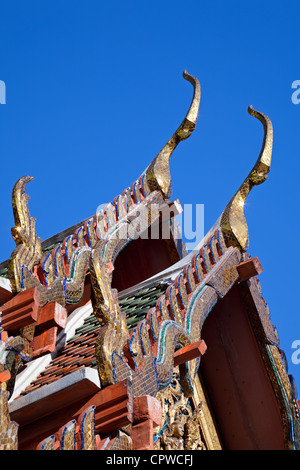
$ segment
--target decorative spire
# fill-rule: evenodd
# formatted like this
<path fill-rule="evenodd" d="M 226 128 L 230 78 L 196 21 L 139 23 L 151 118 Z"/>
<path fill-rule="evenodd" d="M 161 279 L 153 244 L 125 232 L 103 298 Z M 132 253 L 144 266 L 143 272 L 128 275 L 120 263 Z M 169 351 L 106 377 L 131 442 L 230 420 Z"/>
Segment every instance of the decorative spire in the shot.
<path fill-rule="evenodd" d="M 171 179 L 169 167 L 169 161 L 172 154 L 178 144 L 189 137 L 195 129 L 201 97 L 201 90 L 199 81 L 185 70 L 183 73 L 183 77 L 193 85 L 194 89 L 194 93 L 191 105 L 187 114 L 183 121 L 171 138 L 151 163 L 147 169 L 146 172 L 147 181 L 151 191 L 160 190 L 164 198 L 169 198 L 172 192 L 171 185 Z"/>
<path fill-rule="evenodd" d="M 249 174 L 239 189 L 235 194 L 226 207 L 221 216 L 220 225 L 222 229 L 224 236 L 227 245 L 237 247 L 243 252 L 247 251 L 249 245 L 248 230 L 246 219 L 244 213 L 244 207 L 247 197 L 253 186 L 263 183 L 266 179 L 270 170 L 273 141 L 273 129 L 272 124 L 269 118 L 261 112 L 254 110 L 252 106 L 249 106 L 248 111 L 250 115 L 255 117 L 260 120 L 264 128 L 264 138 L 260 154 L 257 161 Z"/>
<path fill-rule="evenodd" d="M 35 218 L 31 217 L 29 212 L 28 205 L 29 196 L 25 193 L 25 189 L 28 182 L 33 180 L 33 177 L 27 176 L 22 176 L 16 183 L 13 189 L 12 196 L 12 202 L 15 224 L 15 225 L 11 230 L 12 235 L 17 245 L 11 256 L 8 268 L 8 274 L 11 284 L 13 292 L 16 293 L 22 291 L 21 278 L 21 269 L 24 264 L 30 271 L 34 265 L 39 263 L 41 258 L 41 239 L 36 235 L 35 224 Z"/>

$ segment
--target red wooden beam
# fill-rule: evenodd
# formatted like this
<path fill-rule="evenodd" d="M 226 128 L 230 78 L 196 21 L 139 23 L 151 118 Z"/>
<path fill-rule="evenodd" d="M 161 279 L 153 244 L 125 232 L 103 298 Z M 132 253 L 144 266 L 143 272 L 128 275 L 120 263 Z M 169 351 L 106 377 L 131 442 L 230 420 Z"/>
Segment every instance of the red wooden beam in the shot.
<path fill-rule="evenodd" d="M 13 297 L 13 293 L 10 291 L 1 286 L 0 287 L 0 305 L 1 305 L 9 300 Z"/>
<path fill-rule="evenodd" d="M 77 419 L 80 414 L 88 407 L 93 405 L 96 407 L 95 412 L 95 429 L 97 434 L 108 434 L 132 423 L 133 410 L 131 390 L 126 380 L 104 388 L 97 393 L 72 415 L 73 419 Z"/>
<path fill-rule="evenodd" d="M 7 369 L 0 371 L 0 383 L 8 381 L 11 377 L 10 371 Z"/>
<path fill-rule="evenodd" d="M 133 450 L 153 450 L 154 447 L 153 442 L 153 420 L 146 420 L 148 421 L 143 421 L 133 426 L 131 434 Z"/>
<path fill-rule="evenodd" d="M 154 427 L 156 427 L 162 424 L 162 408 L 161 404 L 157 399 L 153 397 L 148 395 L 138 397 L 134 398 L 133 403 L 133 420 L 135 424 L 144 421 L 149 420 L 149 419 L 153 421 Z"/>
<path fill-rule="evenodd" d="M 153 429 L 162 424 L 162 407 L 160 402 L 152 396 L 144 395 L 145 396 L 136 397 L 133 402 L 133 424 L 131 436 L 132 440 L 132 445 L 134 450 L 153 450 Z"/>
<path fill-rule="evenodd" d="M 5 342 L 8 338 L 8 333 L 5 331 L 1 331 L 0 334 L 0 340 L 1 342 Z"/>
<path fill-rule="evenodd" d="M 253 257 L 241 263 L 237 266 L 236 265 L 237 272 L 238 270 L 239 277 L 238 281 L 240 282 L 245 281 L 251 278 L 251 277 L 258 276 L 263 270 L 263 269 L 259 260 L 258 257 Z"/>
<path fill-rule="evenodd" d="M 18 333 L 20 329 L 33 323 L 37 321 L 39 309 L 39 299 L 40 295 L 39 291 L 35 288 L 31 288 L 17 294 L 11 299 L 4 304 L 1 309 L 2 311 L 2 320 L 1 324 L 2 328 L 12 334 Z"/>
<path fill-rule="evenodd" d="M 206 343 L 202 340 L 201 340 L 184 347 L 175 352 L 174 357 L 174 365 L 175 367 L 198 357 L 204 354 L 207 348 Z"/>
<path fill-rule="evenodd" d="M 58 328 L 56 327 L 52 327 L 35 336 L 34 337 L 30 344 L 33 350 L 33 356 L 34 358 L 40 356 L 53 352 L 55 350 L 56 344 L 57 332 Z"/>
<path fill-rule="evenodd" d="M 43 331 L 56 326 L 58 327 L 65 328 L 67 323 L 67 317 L 68 313 L 66 309 L 62 306 L 56 302 L 51 302 L 40 308 L 40 311 L 38 316 L 38 320 L 36 326 L 36 333 Z"/>

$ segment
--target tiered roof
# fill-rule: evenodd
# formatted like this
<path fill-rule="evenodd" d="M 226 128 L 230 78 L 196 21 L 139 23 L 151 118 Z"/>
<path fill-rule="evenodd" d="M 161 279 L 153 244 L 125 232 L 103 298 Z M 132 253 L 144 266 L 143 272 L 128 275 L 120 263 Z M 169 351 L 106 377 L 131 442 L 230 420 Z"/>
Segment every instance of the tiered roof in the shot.
<path fill-rule="evenodd" d="M 141 176 L 105 207 L 103 211 L 43 242 L 36 236 L 34 219 L 30 216 L 25 186 L 32 178 L 26 176 L 17 181 L 13 193 L 13 206 L 15 222 L 12 233 L 17 245 L 9 260 L 0 265 L 0 277 L 11 283 L 11 292 L 1 285 L 1 361 L 0 366 L 2 418 L 6 425 L 0 434 L 2 448 L 16 447 L 17 424 L 10 421 L 9 413 L 20 421 L 22 442 L 35 448 L 78 448 L 79 444 L 84 448 L 150 448 L 153 444 L 153 428 L 160 423 L 160 406 L 155 398 L 160 390 L 167 390 L 173 379 L 174 367 L 179 369 L 181 391 L 187 398 L 193 395 L 201 358 L 206 352 L 207 346 L 202 338 L 202 327 L 215 308 L 231 295 L 235 296 L 251 328 L 249 347 L 263 368 L 264 390 L 282 421 L 284 448 L 298 448 L 299 413 L 294 390 L 284 365 L 276 331 L 270 320 L 270 314 L 260 291 L 257 277 L 262 269 L 258 260 L 248 255 L 248 230 L 243 207 L 249 191 L 265 180 L 270 169 L 273 131 L 268 117 L 249 106 L 249 113 L 262 121 L 265 132 L 262 150 L 252 170 L 225 208 L 217 222 L 194 251 L 162 271 L 121 292 L 112 289 L 112 274 L 116 258 L 129 242 L 149 229 L 153 221 L 149 218 L 151 204 L 170 208 L 171 182 L 168 160 L 179 142 L 189 137 L 195 128 L 200 100 L 200 83 L 184 71 L 184 77 L 192 83 L 194 90 L 193 100 L 187 115 L 175 133 Z M 123 239 L 119 234 L 127 227 L 134 226 L 135 234 Z M 137 227 L 133 224 L 141 208 L 144 214 Z M 141 430 L 147 434 L 147 445 L 140 441 Z M 9 408 L 7 404 L 7 390 L 13 393 Z M 162 224 L 163 215 L 154 222 Z M 223 345 L 217 353 L 224 354 Z"/>
<path fill-rule="evenodd" d="M 52 383 L 77 370 L 86 367 L 96 368 L 97 364 L 95 350 L 95 344 L 100 328 L 98 320 L 92 312 L 88 317 L 84 319 L 83 325 L 77 328 L 74 335 L 67 342 L 58 354 L 30 385 L 19 395 L 23 396 L 48 384 Z M 168 285 L 159 283 L 151 287 L 133 290 L 131 294 L 123 296 L 119 301 L 120 306 L 125 315 L 129 331 L 135 328 L 139 321 L 143 320 L 150 309 L 155 306 L 158 299 L 165 291 Z"/>

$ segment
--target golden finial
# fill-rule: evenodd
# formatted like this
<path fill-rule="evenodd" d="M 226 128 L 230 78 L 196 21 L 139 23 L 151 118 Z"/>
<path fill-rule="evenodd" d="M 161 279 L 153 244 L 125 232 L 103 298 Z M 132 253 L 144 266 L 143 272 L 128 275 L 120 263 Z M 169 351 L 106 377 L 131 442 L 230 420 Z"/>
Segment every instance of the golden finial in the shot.
<path fill-rule="evenodd" d="M 8 274 L 11 284 L 13 292 L 20 292 L 22 289 L 21 272 L 23 264 L 30 270 L 41 260 L 41 239 L 36 235 L 35 224 L 35 218 L 31 217 L 29 212 L 28 205 L 29 196 L 25 193 L 25 189 L 28 182 L 33 180 L 33 177 L 27 176 L 22 176 L 16 183 L 13 189 L 12 198 L 12 202 L 15 225 L 11 230 L 12 235 L 17 245 L 10 258 L 8 269 Z"/>
<path fill-rule="evenodd" d="M 195 129 L 201 97 L 201 90 L 199 81 L 185 70 L 183 73 L 183 77 L 193 85 L 194 89 L 193 99 L 188 112 L 185 118 L 175 133 L 151 163 L 147 169 L 146 172 L 147 181 L 151 191 L 160 190 L 164 198 L 169 198 L 171 194 L 171 179 L 169 167 L 169 161 L 172 154 L 177 145 L 183 140 L 187 139 Z"/>
<path fill-rule="evenodd" d="M 260 120 L 264 128 L 264 138 L 260 154 L 256 163 L 251 171 L 239 189 L 235 194 L 226 207 L 221 216 L 220 225 L 222 229 L 225 239 L 227 245 L 237 247 L 243 252 L 247 251 L 249 244 L 247 223 L 244 213 L 244 207 L 246 199 L 253 186 L 263 183 L 266 179 L 270 170 L 272 153 L 273 139 L 273 129 L 272 124 L 269 118 L 261 112 L 254 110 L 252 106 L 248 106 L 248 111 L 250 115 L 255 117 Z"/>

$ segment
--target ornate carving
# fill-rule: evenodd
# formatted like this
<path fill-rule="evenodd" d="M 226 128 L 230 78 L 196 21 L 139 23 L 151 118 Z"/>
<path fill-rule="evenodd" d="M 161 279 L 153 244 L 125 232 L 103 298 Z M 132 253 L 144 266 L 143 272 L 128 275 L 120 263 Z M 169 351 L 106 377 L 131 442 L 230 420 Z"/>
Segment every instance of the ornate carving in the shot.
<path fill-rule="evenodd" d="M 6 371 L 7 375 L 6 381 L 6 391 L 8 394 L 8 399 L 12 395 L 14 387 L 16 376 L 19 368 L 23 362 L 31 361 L 32 357 L 32 349 L 29 340 L 23 336 L 19 335 L 17 336 L 12 336 L 3 341 L 0 339 L 0 372 Z"/>
<path fill-rule="evenodd" d="M 225 295 L 238 278 L 235 265 L 239 263 L 241 255 L 237 248 L 226 248 L 221 241 L 222 237 L 217 230 L 212 237 L 215 244 L 214 257 L 212 261 L 204 267 L 200 263 L 196 274 L 194 267 L 196 263 L 191 262 L 177 277 L 173 285 L 168 288 L 166 294 L 161 296 L 157 301 L 156 306 L 150 309 L 145 319 L 140 322 L 131 334 L 128 349 L 130 355 L 130 363 L 125 362 L 122 351 L 116 353 L 119 345 L 123 346 L 124 342 L 119 334 L 118 338 L 111 336 L 112 326 L 102 333 L 107 335 L 107 348 L 103 348 L 101 343 L 102 350 L 106 349 L 112 358 L 111 365 L 111 371 L 118 381 L 130 377 L 135 384 L 143 382 L 144 387 L 134 386 L 134 390 L 140 390 L 142 394 L 148 394 L 154 396 L 158 390 L 167 387 L 171 380 L 174 364 L 174 353 L 177 349 L 201 340 L 201 331 L 204 320 L 219 298 Z M 182 390 L 186 396 L 192 396 L 195 377 L 200 364 L 200 357 L 186 362 L 180 366 L 180 375 Z M 152 374 L 152 381 L 147 380 L 148 374 Z M 212 239 L 207 242 L 213 244 Z M 100 362 L 104 365 L 102 357 Z M 205 250 L 200 249 L 201 254 Z M 199 274 L 201 269 L 203 275 Z"/>
<path fill-rule="evenodd" d="M 163 391 L 157 394 L 157 399 L 161 400 L 163 411 L 163 424 L 154 430 L 154 446 L 155 450 L 205 450 L 206 446 L 202 437 L 200 415 L 202 411 L 202 404 L 199 404 L 194 411 L 189 399 L 182 393 L 180 383 L 178 379 L 178 372 L 175 371 L 172 383 Z"/>
<path fill-rule="evenodd" d="M 164 450 L 184 450 L 184 441 L 183 437 L 185 431 L 183 419 L 182 415 L 178 414 L 172 422 L 168 425 L 166 430 L 163 433 L 161 439 L 161 444 Z"/>
<path fill-rule="evenodd" d="M 18 446 L 18 438 L 17 434 L 18 432 L 18 424 L 10 420 L 9 412 L 8 407 L 8 394 L 6 382 L 2 382 L 0 385 L 0 446 L 0 450 L 17 450 Z"/>
<path fill-rule="evenodd" d="M 220 223 L 227 245 L 238 247 L 242 252 L 247 251 L 249 243 L 248 236 L 248 229 L 246 219 L 244 213 L 244 207 L 248 194 L 255 185 L 259 185 L 265 181 L 270 170 L 271 162 L 273 139 L 273 130 L 271 121 L 267 116 L 249 106 L 248 110 L 249 114 L 255 117 L 261 121 L 264 127 L 264 138 L 261 151 L 257 161 L 252 170 L 226 207 L 221 216 Z"/>
<path fill-rule="evenodd" d="M 36 235 L 35 224 L 35 219 L 31 217 L 28 208 L 28 204 L 29 196 L 25 192 L 25 188 L 28 182 L 34 179 L 29 176 L 24 176 L 17 181 L 13 189 L 12 196 L 12 202 L 15 225 L 11 230 L 12 235 L 17 245 L 11 256 L 10 262 L 8 268 L 8 275 L 11 283 L 12 291 L 16 293 L 22 291 L 22 266 L 25 265 L 30 270 L 41 261 L 41 239 Z"/>
<path fill-rule="evenodd" d="M 199 81 L 185 71 L 184 78 L 191 82 L 194 88 L 194 94 L 191 106 L 181 125 L 143 174 L 110 203 L 97 215 L 87 221 L 50 253 L 42 255 L 40 238 L 36 235 L 34 218 L 30 216 L 25 188 L 31 177 L 25 176 L 18 180 L 13 191 L 13 209 L 15 221 L 12 234 L 17 245 L 11 256 L 8 272 L 14 294 L 30 287 L 38 287 L 40 294 L 40 307 L 53 300 L 62 305 L 76 303 L 82 298 L 86 273 L 90 270 L 93 289 L 93 309 L 101 327 L 96 347 L 98 369 L 102 385 L 107 385 L 128 377 L 132 378 L 134 395 L 147 394 L 155 396 L 159 388 L 165 416 L 164 425 L 155 433 L 157 448 L 182 450 L 203 449 L 207 448 L 201 432 L 201 404 L 193 411 L 189 399 L 199 364 L 199 357 L 180 368 L 181 389 L 177 378 L 170 384 L 174 364 L 173 357 L 176 348 L 188 345 L 200 339 L 202 324 L 218 298 L 223 296 L 237 279 L 234 264 L 239 262 L 240 251 L 248 250 L 248 231 L 244 211 L 244 205 L 251 188 L 265 181 L 270 170 L 273 134 L 272 125 L 268 117 L 249 106 L 249 113 L 262 121 L 265 132 L 261 153 L 253 169 L 225 209 L 220 218 L 218 228 L 179 276 L 135 330 L 130 338 L 125 317 L 119 308 L 117 291 L 111 288 L 113 264 L 117 255 L 126 244 L 145 230 L 149 224 L 148 206 L 154 202 L 160 204 L 171 195 L 170 158 L 177 145 L 191 135 L 196 125 L 201 93 Z M 34 334 L 34 327 L 22 329 L 21 335 L 10 339 L 3 351 L 1 371 L 8 368 L 13 378 L 22 359 L 29 360 L 32 354 L 29 344 Z M 1 386 L 1 417 L 4 421 L 1 442 L 2 446 L 15 446 L 16 424 L 9 422 L 5 402 L 9 388 L 9 382 Z M 92 409 L 83 417 L 80 425 L 88 438 L 86 446 L 95 449 L 95 439 L 92 422 Z M 61 448 L 71 448 L 75 446 L 75 422 L 69 422 L 61 431 Z M 141 219 L 139 227 L 134 224 L 137 208 L 146 207 L 146 217 Z M 216 273 L 210 274 L 223 257 L 228 264 Z M 55 440 L 51 437 L 43 442 L 42 448 L 55 448 Z M 123 351 L 126 345 L 132 357 L 131 366 Z M 133 227 L 128 238 L 122 236 L 129 226 Z M 127 437 L 122 440 L 128 444 Z"/>
<path fill-rule="evenodd" d="M 192 415 L 188 420 L 186 425 L 186 429 L 185 450 L 206 450 L 207 448 L 203 440 L 201 432 L 201 422 L 202 406 L 201 402 L 195 409 Z"/>
<path fill-rule="evenodd" d="M 125 315 L 119 307 L 117 291 L 111 287 L 109 264 L 103 261 L 102 256 L 98 254 L 104 250 L 107 245 L 106 241 L 100 241 L 92 252 L 90 271 L 94 293 L 93 305 L 94 313 L 98 319 L 101 327 L 96 344 L 96 354 L 98 370 L 102 385 L 107 385 L 115 382 L 112 359 L 114 353 L 122 355 L 124 346 L 129 341 L 129 335 Z"/>
<path fill-rule="evenodd" d="M 76 425 L 76 421 L 72 420 L 60 429 L 58 433 L 58 437 L 60 441 L 60 446 L 61 450 L 76 450 L 75 439 Z M 42 449 L 45 450 L 47 449 Z"/>
<path fill-rule="evenodd" d="M 79 416 L 78 423 L 80 427 L 80 436 L 81 446 L 82 450 L 96 450 L 97 448 L 96 442 L 95 427 L 95 406 L 90 406 Z"/>
<path fill-rule="evenodd" d="M 164 201 L 160 192 L 155 191 L 140 199 L 139 205 L 131 206 L 131 211 L 120 220 L 114 220 L 115 212 L 110 204 L 106 211 L 107 227 L 102 239 L 93 242 L 93 246 L 84 246 L 83 230 L 78 229 L 75 233 L 78 246 L 71 252 L 67 250 L 68 242 L 64 245 L 69 261 L 67 275 L 60 245 L 56 248 L 49 259 L 49 253 L 43 261 L 44 270 L 47 263 L 48 273 L 45 278 L 45 285 L 38 279 L 37 272 L 30 271 L 29 266 L 21 265 L 21 283 L 24 288 L 35 286 L 40 292 L 40 305 L 54 300 L 61 304 L 78 302 L 82 296 L 86 271 L 90 271 L 93 289 L 93 309 L 101 327 L 96 346 L 96 357 L 102 386 L 114 383 L 129 377 L 133 380 L 135 392 L 155 396 L 157 389 L 166 387 L 171 380 L 174 363 L 173 357 L 175 350 L 199 340 L 201 328 L 205 316 L 217 300 L 220 289 L 217 294 L 215 289 L 204 285 L 209 278 L 213 286 L 218 285 L 218 279 L 209 275 L 211 270 L 223 257 L 229 266 L 239 261 L 235 257 L 233 261 L 227 258 L 230 250 L 225 251 L 221 230 L 216 230 L 207 244 L 199 251 L 199 263 L 193 260 L 175 280 L 173 288 L 169 290 L 168 296 L 162 296 L 144 322 L 136 329 L 130 340 L 125 316 L 118 305 L 118 292 L 111 287 L 113 264 L 118 253 L 129 241 L 143 233 L 153 221 L 151 208 L 153 204 L 162 205 Z M 199 358 L 179 367 L 183 390 L 187 397 L 192 394 L 194 378 L 199 366 Z M 123 351 L 127 344 L 134 364 L 133 369 L 128 363 Z M 34 336 L 34 331 L 23 331 L 29 342 Z M 229 289 L 236 278 L 231 274 L 225 288 Z M 24 198 L 23 208 L 29 216 L 27 204 L 28 198 Z M 157 353 L 153 354 L 152 346 L 157 342 Z M 205 300 L 207 292 L 211 292 L 210 301 Z M 149 373 L 152 377 L 151 385 L 146 379 Z M 25 185 L 20 190 L 20 197 L 24 195 Z M 49 269 L 55 260 L 55 270 Z M 212 256 L 208 255 L 210 245 Z M 194 299 L 195 295 L 199 297 L 195 303 Z"/>
<path fill-rule="evenodd" d="M 41 441 L 37 447 L 37 450 L 97 450 L 95 430 L 95 406 L 90 406 L 79 416 L 78 420 L 72 420 L 60 428 L 56 434 L 48 437 Z"/>
<path fill-rule="evenodd" d="M 151 163 L 146 171 L 147 182 L 151 190 L 160 190 L 164 198 L 169 198 L 172 192 L 171 185 L 171 179 L 169 167 L 169 161 L 172 154 L 175 149 L 180 142 L 186 139 L 191 135 L 195 128 L 199 109 L 201 94 L 201 90 L 199 81 L 185 70 L 183 73 L 183 77 L 191 83 L 194 88 L 194 93 L 191 105 L 185 118 L 179 127 L 171 138 Z"/>
<path fill-rule="evenodd" d="M 69 236 L 49 253 L 42 255 L 40 238 L 36 236 L 35 219 L 30 216 L 28 205 L 29 196 L 25 194 L 26 184 L 34 178 L 25 176 L 18 180 L 13 191 L 13 207 L 15 222 L 12 233 L 17 245 L 11 256 L 9 266 L 9 277 L 15 293 L 33 287 L 38 289 L 40 296 L 40 307 L 53 300 L 62 305 L 76 303 L 82 298 L 86 273 L 90 270 L 93 288 L 93 308 L 101 326 L 96 348 L 99 373 L 103 385 L 111 384 L 118 380 L 118 373 L 123 375 L 128 373 L 123 351 L 124 347 L 130 340 L 125 318 L 118 305 L 117 293 L 111 286 L 113 264 L 118 253 L 129 241 L 142 233 L 153 221 L 149 216 L 149 206 L 157 203 L 159 207 L 171 193 L 171 181 L 169 169 L 169 158 L 179 142 L 189 137 L 195 128 L 200 101 L 200 82 L 185 71 L 183 75 L 194 86 L 194 95 L 189 111 L 179 128 L 143 174 L 101 211 L 76 230 L 73 236 Z M 163 327 L 162 338 L 167 330 L 172 345 L 171 349 L 191 342 L 182 327 L 174 322 Z M 160 357 L 156 368 L 152 355 L 145 359 L 151 370 L 155 367 L 161 382 L 168 381 L 168 374 L 172 369 L 168 346 L 168 354 Z M 24 331 L 24 335 L 30 342 L 34 335 L 34 326 Z M 136 375 L 133 370 L 137 383 L 141 383 L 141 373 Z M 139 212 L 139 224 L 134 223 Z M 140 213 L 139 209 L 145 209 L 143 217 Z M 168 316 L 166 309 L 166 321 Z"/>

